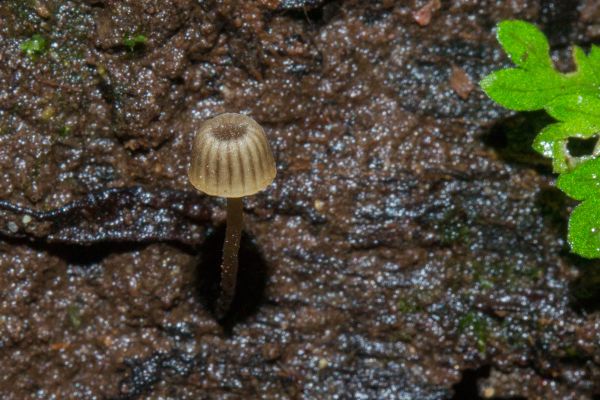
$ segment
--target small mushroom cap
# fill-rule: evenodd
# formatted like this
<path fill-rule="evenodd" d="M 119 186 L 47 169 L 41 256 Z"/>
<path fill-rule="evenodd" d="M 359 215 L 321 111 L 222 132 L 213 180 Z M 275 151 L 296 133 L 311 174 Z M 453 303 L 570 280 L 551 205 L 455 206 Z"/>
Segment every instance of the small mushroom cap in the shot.
<path fill-rule="evenodd" d="M 193 141 L 191 164 L 188 175 L 191 183 L 196 189 L 210 195 L 233 198 L 251 195 L 265 189 L 273 180 L 276 174 L 276 169 L 272 152 L 262 127 L 250 117 L 234 113 L 225 113 L 208 120 L 202 124 Z"/>

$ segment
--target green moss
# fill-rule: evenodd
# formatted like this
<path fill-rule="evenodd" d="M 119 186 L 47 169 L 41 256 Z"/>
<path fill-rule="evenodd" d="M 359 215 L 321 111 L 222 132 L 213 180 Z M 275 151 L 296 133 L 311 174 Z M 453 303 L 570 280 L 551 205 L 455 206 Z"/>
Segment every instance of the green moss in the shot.
<path fill-rule="evenodd" d="M 33 163 L 33 167 L 31 173 L 31 180 L 29 183 L 30 187 L 31 186 L 35 183 L 33 181 L 38 178 L 39 178 L 40 173 L 42 164 L 42 160 L 41 157 L 38 157 L 34 159 Z"/>
<path fill-rule="evenodd" d="M 141 34 L 133 35 L 132 35 L 128 33 L 124 37 L 122 42 L 124 46 L 128 48 L 130 52 L 132 52 L 137 49 L 139 49 L 144 46 L 147 42 L 148 40 L 146 36 Z"/>
<path fill-rule="evenodd" d="M 444 214 L 436 225 L 436 229 L 438 233 L 442 245 L 450 245 L 457 243 L 468 244 L 470 234 L 465 217 L 462 212 L 454 209 L 452 209 Z"/>
<path fill-rule="evenodd" d="M 562 354 L 559 355 L 561 359 L 566 360 L 573 362 L 585 363 L 588 359 L 589 355 L 585 353 L 582 349 L 573 344 L 567 346 L 562 350 Z"/>
<path fill-rule="evenodd" d="M 396 303 L 399 313 L 404 314 L 417 313 L 426 311 L 428 306 L 437 302 L 445 293 L 446 288 L 441 287 L 406 291 L 400 294 L 401 298 Z"/>
<path fill-rule="evenodd" d="M 402 331 L 395 331 L 391 337 L 391 342 L 398 342 L 409 343 L 413 342 L 414 337 L 410 333 Z"/>
<path fill-rule="evenodd" d="M 471 334 L 475 337 L 478 350 L 482 354 L 486 352 L 489 335 L 489 328 L 487 318 L 479 313 L 471 311 L 464 315 L 458 322 L 458 334 Z"/>
<path fill-rule="evenodd" d="M 48 43 L 46 39 L 42 35 L 38 34 L 34 34 L 32 37 L 24 41 L 20 44 L 20 48 L 31 60 L 35 59 L 46 51 L 48 47 Z"/>
<path fill-rule="evenodd" d="M 465 243 L 469 236 L 469 231 L 467 227 L 460 223 L 456 223 L 458 224 L 444 226 L 441 233 L 441 240 L 443 245 L 449 245 L 455 243 Z"/>
<path fill-rule="evenodd" d="M 405 314 L 420 312 L 424 310 L 422 306 L 411 300 L 414 300 L 412 299 L 407 299 L 403 298 L 398 300 L 397 305 L 398 312 Z"/>
<path fill-rule="evenodd" d="M 63 126 L 59 129 L 58 134 L 61 138 L 65 138 L 66 137 L 70 134 L 71 130 L 72 129 L 68 126 Z"/>
<path fill-rule="evenodd" d="M 518 265 L 517 263 L 505 262 L 474 262 L 461 268 L 461 273 L 459 277 L 460 281 L 469 281 L 482 289 L 490 289 L 497 286 L 501 286 L 509 290 L 530 286 L 532 282 L 540 279 L 543 275 L 543 271 L 541 268 L 529 265 Z"/>
<path fill-rule="evenodd" d="M 77 329 L 81 326 L 82 322 L 81 317 L 81 311 L 79 307 L 75 304 L 72 304 L 68 306 L 67 311 L 67 317 L 68 321 L 73 328 Z"/>

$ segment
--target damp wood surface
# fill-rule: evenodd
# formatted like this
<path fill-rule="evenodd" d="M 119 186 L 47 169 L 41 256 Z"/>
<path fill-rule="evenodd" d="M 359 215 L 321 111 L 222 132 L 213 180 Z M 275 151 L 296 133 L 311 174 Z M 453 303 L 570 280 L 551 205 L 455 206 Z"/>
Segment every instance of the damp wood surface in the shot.
<path fill-rule="evenodd" d="M 600 9 L 595 1 L 450 1 L 222 0 L 110 1 L 7 0 L 0 2 L 0 373 L 1 399 L 408 399 L 495 398 L 592 399 L 600 397 L 600 264 L 568 255 L 566 216 L 573 204 L 554 188 L 549 163 L 530 151 L 531 139 L 545 115 L 508 113 L 487 99 L 476 83 L 490 71 L 511 65 L 496 42 L 493 27 L 502 19 L 524 19 L 538 24 L 549 37 L 554 58 L 561 69 L 569 70 L 569 45 L 600 43 Z M 277 179 L 265 192 L 246 198 L 238 292 L 230 318 L 219 324 L 213 314 L 225 218 L 225 200 L 201 195 L 187 181 L 193 135 L 204 120 L 222 112 L 246 112 L 263 126 L 275 155 Z"/>

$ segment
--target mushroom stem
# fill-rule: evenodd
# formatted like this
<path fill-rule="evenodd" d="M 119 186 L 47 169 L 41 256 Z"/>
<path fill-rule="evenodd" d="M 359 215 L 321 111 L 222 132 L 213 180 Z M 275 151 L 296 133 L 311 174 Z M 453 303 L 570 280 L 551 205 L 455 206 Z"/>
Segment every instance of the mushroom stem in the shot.
<path fill-rule="evenodd" d="M 221 291 L 217 303 L 216 312 L 218 317 L 222 318 L 228 311 L 235 295 L 238 266 L 238 255 L 241 237 L 243 222 L 243 204 L 241 196 L 240 198 L 227 198 L 227 217 L 225 238 L 223 248 L 223 255 L 221 267 L 221 282 L 220 280 Z"/>

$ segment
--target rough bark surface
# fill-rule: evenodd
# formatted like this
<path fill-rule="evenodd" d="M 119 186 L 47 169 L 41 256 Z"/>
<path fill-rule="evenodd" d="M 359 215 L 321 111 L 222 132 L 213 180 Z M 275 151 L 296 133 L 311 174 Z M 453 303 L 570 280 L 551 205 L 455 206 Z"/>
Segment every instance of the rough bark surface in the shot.
<path fill-rule="evenodd" d="M 544 115 L 512 115 L 489 102 L 476 84 L 482 76 L 509 63 L 494 39 L 493 28 L 499 20 L 517 18 L 535 22 L 549 35 L 556 60 L 564 70 L 570 68 L 568 44 L 588 45 L 600 40 L 600 10 L 595 1 L 447 1 L 225 0 L 112 1 L 7 0 L 0 2 L 0 395 L 1 399 L 235 399 L 443 399 L 475 393 L 487 398 L 517 396 L 548 399 L 591 399 L 600 394 L 600 264 L 571 257 L 564 239 L 569 201 L 553 188 L 548 164 L 530 151 L 531 137 Z M 264 126 L 276 155 L 278 176 L 266 191 L 245 200 L 246 232 L 242 244 L 238 293 L 230 316 L 220 324 L 213 315 L 223 234 L 225 201 L 197 194 L 186 180 L 191 139 L 202 120 L 222 112 L 247 112 Z M 22 47 L 27 40 L 42 36 L 43 44 L 28 54 Z"/>

